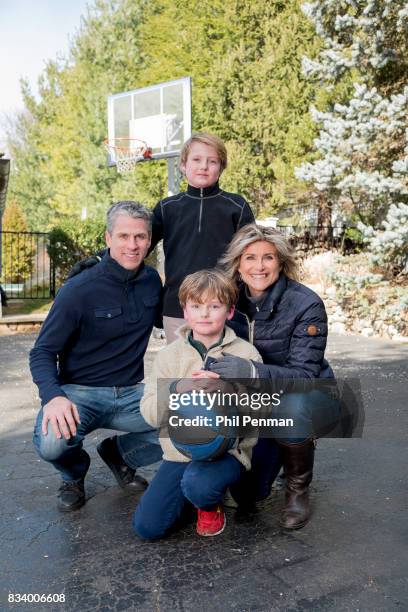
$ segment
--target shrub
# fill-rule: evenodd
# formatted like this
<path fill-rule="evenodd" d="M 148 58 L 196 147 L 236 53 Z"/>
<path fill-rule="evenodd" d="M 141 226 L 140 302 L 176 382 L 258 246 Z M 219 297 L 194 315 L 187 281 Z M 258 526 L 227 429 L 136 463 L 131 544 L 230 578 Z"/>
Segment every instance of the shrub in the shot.
<path fill-rule="evenodd" d="M 36 249 L 32 242 L 24 238 L 24 232 L 28 232 L 28 227 L 25 216 L 23 212 L 14 199 L 6 208 L 3 219 L 3 230 L 4 232 L 2 242 L 2 276 L 5 282 L 12 283 L 21 283 L 30 278 L 33 269 L 34 257 L 36 253 Z"/>
<path fill-rule="evenodd" d="M 49 234 L 49 243 L 48 250 L 50 257 L 53 261 L 56 269 L 56 276 L 59 284 L 65 280 L 73 266 L 79 261 L 92 255 L 105 248 L 105 242 L 104 238 L 105 228 L 105 223 L 101 220 L 92 220 L 90 219 L 76 224 L 65 222 L 60 225 L 53 228 Z"/>
<path fill-rule="evenodd" d="M 404 203 L 392 204 L 383 225 L 384 230 L 374 230 L 370 227 L 364 226 L 360 226 L 363 232 L 370 252 L 370 260 L 372 264 L 380 267 L 394 274 L 408 274 L 408 205 Z"/>

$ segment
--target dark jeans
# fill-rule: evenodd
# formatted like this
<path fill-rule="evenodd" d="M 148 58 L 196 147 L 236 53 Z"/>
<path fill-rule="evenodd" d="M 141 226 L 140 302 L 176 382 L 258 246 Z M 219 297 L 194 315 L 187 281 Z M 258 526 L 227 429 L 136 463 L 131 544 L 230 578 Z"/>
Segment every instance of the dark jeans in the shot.
<path fill-rule="evenodd" d="M 227 488 L 238 481 L 244 469 L 240 462 L 227 452 L 221 459 L 211 462 L 199 461 L 184 463 L 164 460 L 137 507 L 133 519 L 133 525 L 137 534 L 144 539 L 153 540 L 162 537 L 176 522 L 180 518 L 185 507 L 188 502 L 197 508 L 208 511 L 220 504 Z"/>
<path fill-rule="evenodd" d="M 49 423 L 47 435 L 42 434 L 41 425 L 44 410 L 39 411 L 34 430 L 33 442 L 40 457 L 49 462 L 60 472 L 63 480 L 68 481 L 83 479 L 89 466 L 89 455 L 82 449 L 85 436 L 96 429 L 103 428 L 132 432 L 118 437 L 118 449 L 125 462 L 132 468 L 148 465 L 161 459 L 162 453 L 156 430 L 146 423 L 140 412 L 140 401 L 143 395 L 144 385 L 140 383 L 130 387 L 93 387 L 70 384 L 61 387 L 69 399 L 76 405 L 79 412 L 81 423 L 77 425 L 77 434 L 67 440 L 63 438 L 56 438 Z"/>
<path fill-rule="evenodd" d="M 275 439 L 271 438 L 263 438 L 258 440 L 253 449 L 251 464 L 251 470 L 244 473 L 239 481 L 230 487 L 231 494 L 241 508 L 250 507 L 257 501 L 261 501 L 269 496 L 271 489 L 273 483 L 280 471 L 282 464 L 280 453 L 280 449 Z"/>

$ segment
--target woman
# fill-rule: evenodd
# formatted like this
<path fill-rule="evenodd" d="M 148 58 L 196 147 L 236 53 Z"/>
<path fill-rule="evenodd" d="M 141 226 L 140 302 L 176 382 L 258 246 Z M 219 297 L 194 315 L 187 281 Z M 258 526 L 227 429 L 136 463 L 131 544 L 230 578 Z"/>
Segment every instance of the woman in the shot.
<path fill-rule="evenodd" d="M 240 504 L 247 504 L 252 495 L 257 500 L 266 498 L 282 464 L 286 478 L 285 504 L 280 521 L 282 527 L 292 529 L 303 527 L 310 517 L 308 488 L 313 474 L 315 432 L 336 422 L 339 411 L 338 403 L 319 390 L 310 390 L 310 383 L 320 378 L 335 379 L 331 368 L 324 358 L 327 336 L 327 317 L 323 303 L 318 295 L 297 281 L 297 268 L 292 247 L 279 231 L 250 223 L 237 232 L 220 264 L 231 277 L 237 280 L 240 287 L 240 294 L 234 317 L 230 323 L 237 335 L 252 342 L 260 353 L 264 363 L 251 362 L 228 354 L 210 367 L 223 378 L 252 378 L 254 365 L 259 379 L 279 380 L 279 386 L 291 387 L 291 392 L 281 395 L 280 413 L 286 417 L 292 416 L 298 427 L 293 437 L 273 439 L 261 438 L 254 450 L 252 462 L 253 468 L 247 479 L 231 492 Z M 305 385 L 305 392 L 293 392 L 293 388 Z"/>

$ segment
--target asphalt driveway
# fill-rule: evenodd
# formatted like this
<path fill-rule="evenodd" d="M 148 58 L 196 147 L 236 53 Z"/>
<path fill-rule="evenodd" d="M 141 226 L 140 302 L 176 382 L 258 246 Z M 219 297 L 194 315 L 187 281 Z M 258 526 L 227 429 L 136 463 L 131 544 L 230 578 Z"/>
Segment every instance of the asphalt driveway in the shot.
<path fill-rule="evenodd" d="M 1 520 L 1 610 L 41 610 L 100 611 L 117 610 L 222 612 L 301 611 L 386 611 L 408 609 L 407 446 L 408 417 L 407 406 L 407 346 L 355 336 L 331 336 L 328 355 L 339 376 L 360 377 L 367 420 L 362 439 L 330 439 L 319 440 L 312 492 L 314 513 L 311 522 L 302 530 L 288 534 L 277 526 L 283 491 L 276 490 L 255 515 L 240 522 L 232 509 L 227 511 L 227 528 L 221 536 L 207 539 L 196 536 L 192 525 L 154 545 L 140 541 L 132 532 L 131 517 L 139 497 L 121 491 L 94 450 L 107 431 L 89 436 L 85 445 L 93 460 L 87 481 L 87 503 L 81 510 L 67 515 L 57 512 L 55 498 L 59 480 L 49 465 L 37 458 L 30 437 L 38 405 L 37 392 L 28 375 L 27 356 L 36 335 L 0 336 L 0 438 L 2 515 Z M 65 603 L 11 603 L 9 595 L 14 594 L 62 594 Z M 153 353 L 149 352 L 146 366 L 148 371 Z M 151 349 L 156 350 L 160 344 L 157 340 Z"/>

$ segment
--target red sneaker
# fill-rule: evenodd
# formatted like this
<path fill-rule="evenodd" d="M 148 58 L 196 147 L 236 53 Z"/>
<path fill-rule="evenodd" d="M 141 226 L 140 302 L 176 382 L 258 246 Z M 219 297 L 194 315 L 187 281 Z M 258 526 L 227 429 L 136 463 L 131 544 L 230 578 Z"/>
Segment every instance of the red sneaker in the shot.
<path fill-rule="evenodd" d="M 214 510 L 210 511 L 206 511 L 198 509 L 198 517 L 196 530 L 199 535 L 204 536 L 214 536 L 222 533 L 224 529 L 226 524 L 226 520 L 224 512 L 222 506 L 217 506 Z"/>

